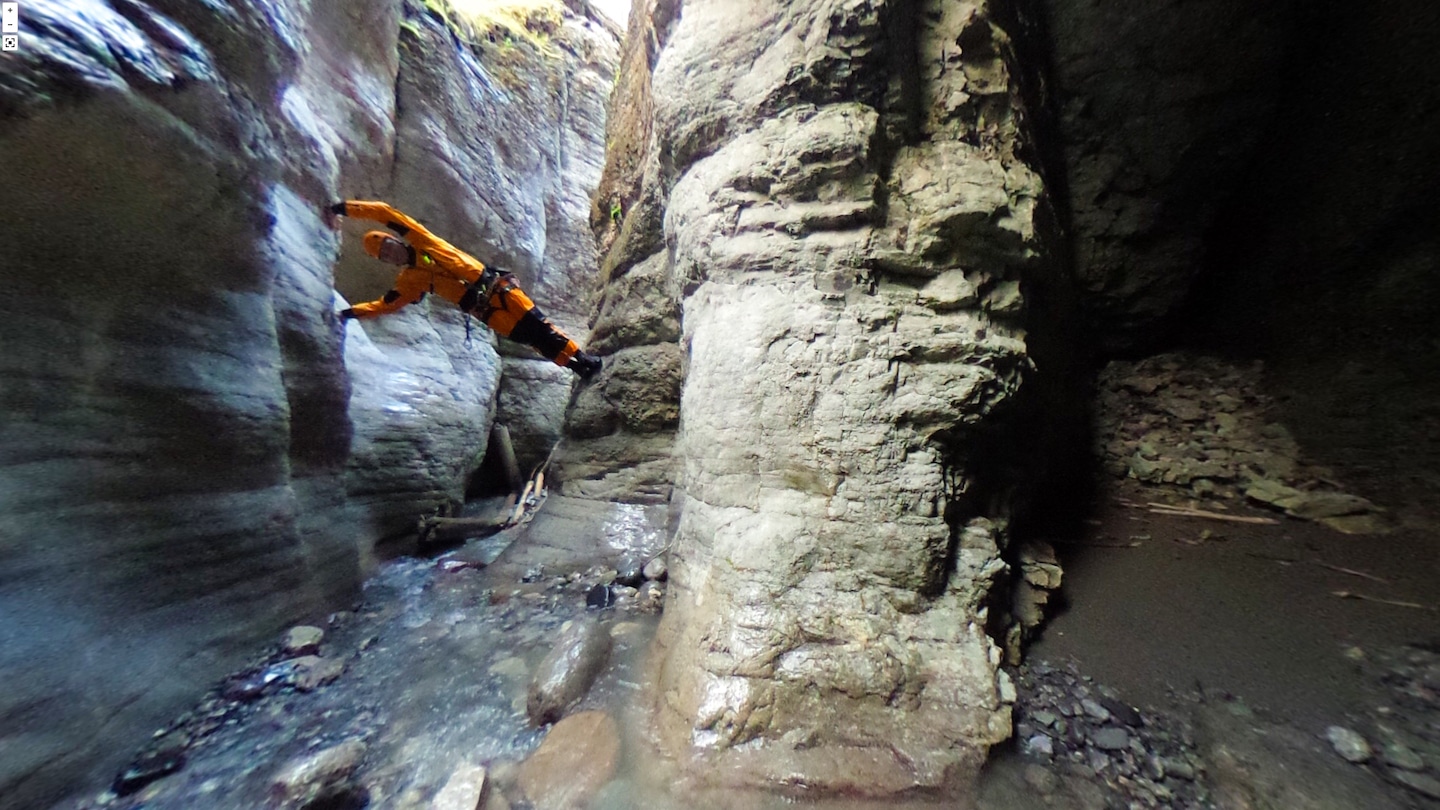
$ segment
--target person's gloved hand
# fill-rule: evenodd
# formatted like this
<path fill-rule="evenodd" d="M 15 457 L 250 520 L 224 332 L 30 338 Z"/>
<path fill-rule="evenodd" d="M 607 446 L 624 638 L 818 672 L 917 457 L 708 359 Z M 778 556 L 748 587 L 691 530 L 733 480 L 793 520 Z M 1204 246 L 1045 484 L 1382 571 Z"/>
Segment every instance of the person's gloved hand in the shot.
<path fill-rule="evenodd" d="M 570 360 L 567 366 L 582 379 L 587 381 L 596 375 L 601 369 L 603 364 L 601 358 L 583 351 L 577 352 Z"/>
<path fill-rule="evenodd" d="M 339 223 L 339 217 L 347 215 L 346 203 L 342 201 L 322 207 L 322 216 L 327 225 L 332 228 L 338 227 Z"/>
<path fill-rule="evenodd" d="M 342 322 L 347 321 L 351 319 L 355 319 L 357 316 L 353 308 L 347 308 L 337 313 Z"/>

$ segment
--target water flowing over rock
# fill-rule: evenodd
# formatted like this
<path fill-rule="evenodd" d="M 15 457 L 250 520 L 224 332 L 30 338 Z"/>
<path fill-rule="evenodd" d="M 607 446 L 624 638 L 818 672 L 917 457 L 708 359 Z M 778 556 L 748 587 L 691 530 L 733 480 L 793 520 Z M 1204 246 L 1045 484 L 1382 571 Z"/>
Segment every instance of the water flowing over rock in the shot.
<path fill-rule="evenodd" d="M 611 648 L 611 641 L 608 629 L 597 621 L 580 620 L 563 629 L 554 646 L 541 662 L 531 682 L 527 698 L 527 712 L 532 722 L 538 725 L 553 723 L 561 718 L 568 709 L 584 695 L 605 663 Z"/>

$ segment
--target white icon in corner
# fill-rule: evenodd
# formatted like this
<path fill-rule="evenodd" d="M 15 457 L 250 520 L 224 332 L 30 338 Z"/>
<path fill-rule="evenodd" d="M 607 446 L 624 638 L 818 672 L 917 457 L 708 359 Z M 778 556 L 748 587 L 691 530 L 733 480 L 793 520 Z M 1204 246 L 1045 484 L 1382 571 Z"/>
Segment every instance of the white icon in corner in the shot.
<path fill-rule="evenodd" d="M 19 43 L 17 34 L 5 34 L 0 37 L 0 51 L 9 52 L 17 51 Z"/>
<path fill-rule="evenodd" d="M 0 6 L 0 33 L 9 34 L 18 33 L 19 8 L 18 2 L 2 2 Z M 14 50 L 18 40 L 12 43 L 12 38 L 6 37 L 5 42 L 5 50 Z"/>

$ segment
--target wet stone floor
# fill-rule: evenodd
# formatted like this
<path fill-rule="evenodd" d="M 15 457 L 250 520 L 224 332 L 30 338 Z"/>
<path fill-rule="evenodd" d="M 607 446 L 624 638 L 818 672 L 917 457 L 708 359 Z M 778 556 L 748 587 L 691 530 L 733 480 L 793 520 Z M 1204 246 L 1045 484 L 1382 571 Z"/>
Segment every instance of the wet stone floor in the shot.
<path fill-rule="evenodd" d="M 350 789 L 329 791 L 314 808 L 428 808 L 435 793 L 463 766 L 516 763 L 534 751 L 546 734 L 527 720 L 526 696 L 529 679 L 565 624 L 589 616 L 603 623 L 614 641 L 607 665 L 576 711 L 625 705 L 638 690 L 640 652 L 653 634 L 657 613 L 632 590 L 618 589 L 620 598 L 602 611 L 586 605 L 593 586 L 613 581 L 615 548 L 655 551 L 659 535 L 635 507 L 609 505 L 602 530 L 588 532 L 610 542 L 586 551 L 591 557 L 611 557 L 584 570 L 560 571 L 554 553 L 521 569 L 493 564 L 514 535 L 498 537 L 433 557 L 402 558 L 385 563 L 365 587 L 356 609 L 328 616 L 318 648 L 286 652 L 278 642 L 251 665 L 225 679 L 196 706 L 157 735 L 108 791 L 75 807 L 117 810 L 236 810 L 305 804 L 281 793 L 276 775 L 326 750 L 354 758 Z"/>
<path fill-rule="evenodd" d="M 585 609 L 584 592 L 490 604 L 494 592 L 474 586 L 479 573 L 470 567 L 446 572 L 430 560 L 393 561 L 366 587 L 365 600 L 356 613 L 336 615 L 320 648 L 324 657 L 344 660 L 345 669 L 334 682 L 304 691 L 278 653 L 230 679 L 178 725 L 182 734 L 190 734 L 183 768 L 126 798 L 98 804 L 115 808 L 250 810 L 270 803 L 277 766 L 348 741 L 363 743 L 365 799 L 354 806 L 392 807 L 427 806 L 415 800 L 441 786 L 464 761 L 482 763 L 521 759 L 539 744 L 544 731 L 530 726 L 525 711 L 525 682 L 563 623 Z M 617 654 L 595 698 L 626 680 L 623 634 L 617 634 Z"/>
<path fill-rule="evenodd" d="M 527 526 L 438 555 L 390 560 L 367 584 L 356 608 L 327 617 L 319 644 L 284 650 L 279 643 L 230 677 L 146 745 L 110 791 L 58 810 L 254 810 L 258 808 L 330 810 L 476 808 L 475 792 L 466 804 L 445 804 L 443 794 L 461 776 L 483 767 L 488 783 L 483 810 L 571 807 L 593 810 L 764 810 L 801 805 L 828 810 L 943 807 L 970 810 L 1304 807 L 1322 810 L 1381 807 L 1429 808 L 1423 765 L 1399 775 L 1422 783 L 1409 789 L 1382 774 L 1381 752 L 1369 766 L 1344 762 L 1329 742 L 1259 715 L 1236 696 L 1218 691 L 1175 692 L 1167 706 L 1135 705 L 1122 693 L 1085 675 L 1072 659 L 1036 657 L 1011 673 L 1019 691 L 1014 739 L 995 750 L 974 796 L 873 801 L 732 793 L 677 795 L 674 768 L 647 743 L 645 654 L 658 622 L 660 576 L 633 587 L 605 588 L 633 561 L 664 557 L 665 515 L 646 508 L 550 498 Z M 569 621 L 599 621 L 612 639 L 612 652 L 592 687 L 569 714 L 599 710 L 616 720 L 619 762 L 576 803 L 530 802 L 521 787 L 524 769 L 555 726 L 535 727 L 526 715 L 529 680 Z M 1398 709 L 1424 719 L 1410 728 L 1425 732 L 1440 714 L 1428 686 L 1431 663 L 1410 656 Z M 1398 664 L 1376 672 L 1376 682 L 1397 683 Z"/>

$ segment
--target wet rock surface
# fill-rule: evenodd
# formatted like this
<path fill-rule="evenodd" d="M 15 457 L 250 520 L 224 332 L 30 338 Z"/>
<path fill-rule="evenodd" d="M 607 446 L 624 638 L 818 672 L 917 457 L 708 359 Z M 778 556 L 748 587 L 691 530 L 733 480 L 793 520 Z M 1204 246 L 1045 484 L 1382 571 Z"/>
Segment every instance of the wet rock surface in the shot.
<path fill-rule="evenodd" d="M 65 810 L 171 810 L 317 806 L 419 809 L 484 797 L 483 808 L 570 806 L 672 810 L 689 807 L 765 809 L 790 806 L 787 796 L 708 793 L 676 779 L 666 760 L 654 756 L 641 732 L 649 718 L 642 699 L 653 686 L 638 655 L 652 639 L 656 624 L 643 594 L 665 586 L 648 579 L 639 591 L 615 584 L 623 546 L 644 558 L 661 558 L 663 535 L 633 507 L 579 503 L 553 495 L 515 543 L 503 533 L 434 558 L 389 562 L 367 586 L 364 602 L 327 618 L 313 657 L 284 652 L 284 638 L 155 737 L 127 771 L 133 783 Z M 1014 688 L 1015 735 L 995 752 L 978 791 L 976 810 L 1259 807 L 1300 807 L 1327 810 L 1379 807 L 1432 810 L 1440 726 L 1435 699 L 1440 656 L 1424 647 L 1346 651 L 1346 661 L 1390 696 L 1373 711 L 1330 717 L 1363 739 L 1373 754 L 1359 765 L 1347 762 L 1326 737 L 1324 725 L 1309 732 L 1278 722 L 1219 689 L 1177 690 L 1158 708 L 1091 676 L 1075 661 L 1038 657 L 1006 671 Z M 526 712 L 527 686 L 567 623 L 603 626 L 614 652 L 572 714 L 546 729 L 533 727 Z M 344 664 L 336 679 L 303 692 L 301 662 L 310 657 Z M 597 586 L 613 591 L 616 601 L 607 609 L 587 609 L 584 598 Z M 875 808 L 839 798 L 812 797 L 819 809 Z M 918 797 L 887 803 L 898 810 L 936 806 Z"/>
<path fill-rule="evenodd" d="M 434 800 L 431 810 L 476 810 L 484 799 L 488 773 L 482 766 L 463 765 L 449 779 Z"/>
<path fill-rule="evenodd" d="M 611 650 L 611 640 L 608 628 L 593 619 L 583 618 L 571 622 L 562 629 L 554 646 L 541 662 L 531 682 L 527 699 L 527 715 L 536 726 L 557 722 L 567 710 L 586 693 L 604 665 Z M 594 607 L 589 602 L 587 594 L 587 607 Z"/>
<path fill-rule="evenodd" d="M 386 72 L 387 26 L 382 22 L 337 38 L 328 35 L 345 13 L 306 4 L 45 2 L 23 7 L 19 51 L 0 52 L 0 168 L 3 241 L 18 247 L 5 269 L 12 291 L 0 304 L 0 338 L 10 350 L 0 420 L 0 524 L 0 609 L 8 618 L 0 659 L 5 689 L 0 695 L 0 803 L 33 807 L 108 781 L 119 746 L 175 713 L 279 629 L 324 605 L 353 600 L 361 576 L 355 536 L 361 524 L 347 508 L 342 473 L 351 428 L 342 413 L 348 386 L 330 310 L 333 246 L 318 213 L 338 172 L 383 151 L 385 113 L 351 104 L 353 89 Z M 166 254 L 164 313 L 144 306 L 158 290 L 147 270 Z M 356 1 L 346 11 L 380 22 L 394 18 L 388 2 Z"/>
<path fill-rule="evenodd" d="M 0 696 L 0 803 L 32 807 L 105 784 L 122 742 L 172 716 L 282 627 L 356 598 L 371 546 L 412 526 L 416 513 L 462 498 L 496 412 L 513 427 L 521 457 L 556 436 L 574 375 L 534 355 L 502 365 L 483 326 L 474 341 L 456 309 L 425 301 L 383 323 L 341 324 L 331 313 L 384 294 L 395 277 L 358 246 L 364 223 L 347 222 L 343 239 L 324 222 L 321 207 L 344 197 L 385 198 L 484 261 L 515 270 L 544 309 L 582 339 L 596 254 L 585 220 L 604 154 L 603 113 L 618 56 L 617 33 L 558 3 L 542 56 L 526 40 L 460 44 L 434 3 L 369 0 L 332 4 L 279 0 L 187 3 L 48 0 L 21 13 L 22 48 L 0 52 L 0 161 L 3 240 L 21 247 L 6 272 L 27 280 L 0 301 L 0 333 L 9 347 L 0 479 L 5 501 L 0 609 L 28 620 L 9 623 L 0 655 L 6 689 Z M 166 255 L 163 285 L 149 271 Z M 167 306 L 150 307 L 162 287 Z"/>
<path fill-rule="evenodd" d="M 638 655 L 653 631 L 652 607 L 623 593 L 605 610 L 586 609 L 586 592 L 614 581 L 619 552 L 627 548 L 648 558 L 658 552 L 656 531 L 643 514 L 623 505 L 572 503 L 557 499 L 565 518 L 539 517 L 524 529 L 579 525 L 587 514 L 586 531 L 516 543 L 523 531 L 514 529 L 433 558 L 407 558 L 390 562 L 366 585 L 364 601 L 307 629 L 297 628 L 218 685 L 195 707 L 158 732 L 104 794 L 63 807 L 87 810 L 252 810 L 257 807 L 426 808 L 442 797 L 476 793 L 474 767 L 486 768 L 491 777 L 489 808 L 523 800 L 516 770 L 548 736 L 549 728 L 534 728 L 527 715 L 527 685 L 567 623 L 600 633 L 610 658 L 565 695 L 578 713 L 601 714 L 632 698 L 641 683 Z M 607 752 L 595 773 L 611 773 L 618 747 Z M 577 772 L 600 760 L 582 745 Z"/>
<path fill-rule="evenodd" d="M 519 790 L 536 810 L 569 810 L 580 807 L 614 776 L 618 764 L 620 749 L 619 729 L 614 719 L 604 712 L 590 711 L 572 715 L 557 723 L 536 751 L 520 767 L 518 777 Z"/>

